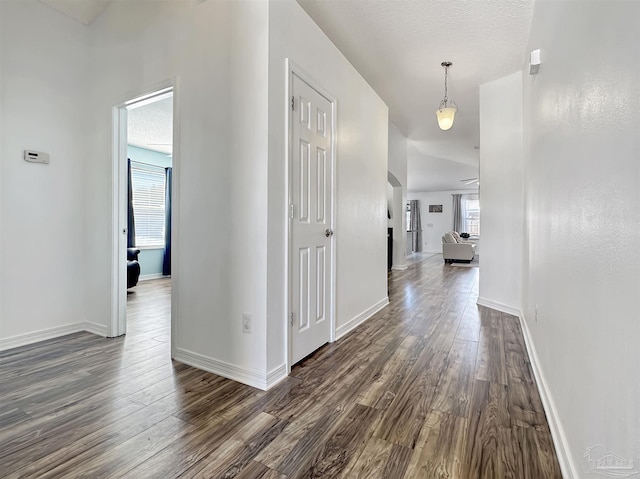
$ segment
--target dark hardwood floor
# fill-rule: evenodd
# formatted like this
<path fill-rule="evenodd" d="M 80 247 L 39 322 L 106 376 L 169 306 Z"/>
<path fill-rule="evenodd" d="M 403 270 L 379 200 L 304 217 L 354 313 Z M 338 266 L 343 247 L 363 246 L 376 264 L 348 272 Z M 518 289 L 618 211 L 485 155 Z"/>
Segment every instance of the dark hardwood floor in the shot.
<path fill-rule="evenodd" d="M 415 258 L 407 270 L 390 273 L 390 305 L 340 341 L 327 345 L 294 367 L 291 376 L 267 393 L 169 360 L 170 283 L 164 279 L 140 283 L 128 297 L 129 309 L 128 336 L 108 340 L 85 332 L 0 353 L 0 478 L 177 478 L 336 478 L 557 478 L 561 474 L 517 319 L 508 315 L 476 306 L 479 269 L 444 266 L 440 256 Z"/>

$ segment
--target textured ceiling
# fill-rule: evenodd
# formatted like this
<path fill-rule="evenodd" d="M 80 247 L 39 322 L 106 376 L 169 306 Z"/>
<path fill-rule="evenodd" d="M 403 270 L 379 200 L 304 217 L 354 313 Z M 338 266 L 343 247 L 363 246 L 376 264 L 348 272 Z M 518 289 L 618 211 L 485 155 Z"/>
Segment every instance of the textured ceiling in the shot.
<path fill-rule="evenodd" d="M 144 148 L 169 154 L 172 154 L 173 122 L 173 96 L 146 105 L 128 110 L 128 144 Z"/>
<path fill-rule="evenodd" d="M 479 85 L 522 69 L 533 11 L 533 0 L 298 0 L 299 3 L 389 106 L 391 120 L 409 139 L 424 143 L 413 152 L 418 155 L 409 162 L 409 190 L 416 191 L 424 179 L 414 177 L 425 169 L 416 170 L 412 165 L 419 165 L 420 158 L 444 159 L 470 165 L 478 165 L 479 125 Z M 434 112 L 444 94 L 444 70 L 440 64 L 444 60 L 454 62 L 449 71 L 449 98 L 457 101 L 458 111 L 453 129 L 446 131 L 439 130 Z M 449 185 L 459 187 L 459 179 L 450 178 Z"/>

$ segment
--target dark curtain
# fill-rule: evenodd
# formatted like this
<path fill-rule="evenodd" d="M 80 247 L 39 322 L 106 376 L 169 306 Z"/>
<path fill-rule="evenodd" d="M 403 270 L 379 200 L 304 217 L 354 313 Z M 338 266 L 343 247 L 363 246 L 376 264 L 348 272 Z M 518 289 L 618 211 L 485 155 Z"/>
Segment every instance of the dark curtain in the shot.
<path fill-rule="evenodd" d="M 168 166 L 165 170 L 166 179 L 165 184 L 165 241 L 163 265 L 163 275 L 167 276 L 171 274 L 171 215 L 172 206 L 171 208 L 172 188 L 172 168 Z"/>
<path fill-rule="evenodd" d="M 462 194 L 453 194 L 453 231 L 460 233 L 465 231 L 464 221 L 463 220 L 464 216 L 462 210 Z"/>
<path fill-rule="evenodd" d="M 131 165 L 131 161 L 132 160 L 128 159 L 128 210 L 127 217 L 128 215 L 127 232 L 127 247 L 131 248 L 135 247 L 135 222 L 133 204 L 133 190 L 132 186 Z"/>
<path fill-rule="evenodd" d="M 422 251 L 422 237 L 421 220 L 420 213 L 419 200 L 409 200 L 410 212 L 410 220 L 411 242 L 411 248 L 413 252 L 418 252 Z"/>

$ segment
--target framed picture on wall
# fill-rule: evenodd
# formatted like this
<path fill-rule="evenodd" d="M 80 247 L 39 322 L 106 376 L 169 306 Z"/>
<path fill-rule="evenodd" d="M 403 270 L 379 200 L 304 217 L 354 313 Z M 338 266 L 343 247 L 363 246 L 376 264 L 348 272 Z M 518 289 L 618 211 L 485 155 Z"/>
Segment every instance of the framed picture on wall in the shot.
<path fill-rule="evenodd" d="M 429 205 L 429 213 L 442 213 L 443 211 L 443 206 L 441 205 Z"/>

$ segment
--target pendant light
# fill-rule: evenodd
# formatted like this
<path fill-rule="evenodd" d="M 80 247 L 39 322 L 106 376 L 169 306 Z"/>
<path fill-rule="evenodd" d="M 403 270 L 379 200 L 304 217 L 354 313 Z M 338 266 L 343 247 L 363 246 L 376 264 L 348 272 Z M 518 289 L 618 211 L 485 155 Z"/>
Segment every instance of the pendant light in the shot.
<path fill-rule="evenodd" d="M 438 125 L 443 130 L 448 130 L 453 126 L 455 115 L 457 111 L 457 105 L 453 100 L 449 100 L 447 94 L 447 87 L 448 69 L 453 63 L 445 61 L 441 63 L 445 70 L 445 94 L 443 99 L 440 103 L 439 107 L 436 113 Z"/>

